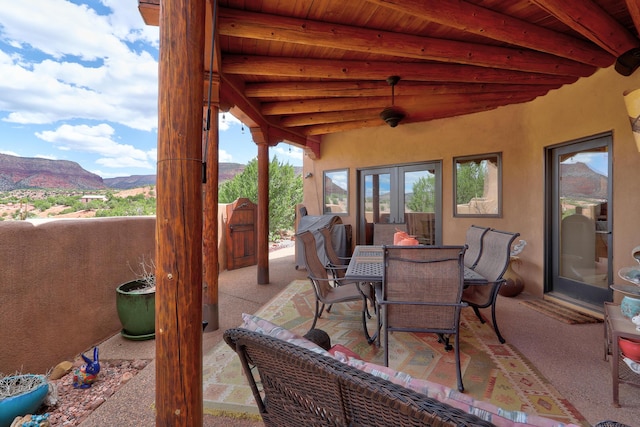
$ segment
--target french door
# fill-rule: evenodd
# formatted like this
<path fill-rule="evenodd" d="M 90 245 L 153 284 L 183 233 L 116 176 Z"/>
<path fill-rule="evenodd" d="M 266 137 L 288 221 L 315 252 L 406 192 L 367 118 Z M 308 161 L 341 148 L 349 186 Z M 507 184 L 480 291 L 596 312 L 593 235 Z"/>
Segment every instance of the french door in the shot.
<path fill-rule="evenodd" d="M 611 149 L 612 139 L 610 133 L 551 148 L 547 153 L 548 170 L 550 174 L 547 183 L 550 196 L 549 229 L 550 279 L 547 283 L 547 290 L 561 297 L 590 305 L 601 307 L 603 302 L 612 300 L 609 285 L 612 281 L 612 244 L 612 212 L 611 197 L 612 175 Z"/>
<path fill-rule="evenodd" d="M 357 238 L 358 244 L 373 244 L 373 223 L 379 223 L 406 224 L 408 234 L 416 236 L 420 243 L 433 245 L 438 244 L 442 241 L 441 229 L 441 199 L 442 195 L 441 176 L 441 162 L 430 162 L 426 163 L 392 166 L 366 169 L 358 171 L 359 194 Z"/>

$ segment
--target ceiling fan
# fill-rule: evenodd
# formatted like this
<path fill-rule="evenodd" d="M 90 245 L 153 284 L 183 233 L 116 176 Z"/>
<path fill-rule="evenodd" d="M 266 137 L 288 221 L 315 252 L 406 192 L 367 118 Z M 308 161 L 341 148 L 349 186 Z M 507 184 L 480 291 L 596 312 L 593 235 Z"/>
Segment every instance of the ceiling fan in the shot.
<path fill-rule="evenodd" d="M 380 117 L 391 127 L 396 127 L 399 123 L 405 116 L 404 112 L 400 109 L 395 107 L 394 102 L 394 97 L 395 93 L 394 89 L 396 84 L 400 81 L 400 76 L 389 76 L 386 80 L 389 85 L 390 85 L 392 90 L 391 95 L 391 106 L 384 108 L 382 112 L 380 113 Z"/>

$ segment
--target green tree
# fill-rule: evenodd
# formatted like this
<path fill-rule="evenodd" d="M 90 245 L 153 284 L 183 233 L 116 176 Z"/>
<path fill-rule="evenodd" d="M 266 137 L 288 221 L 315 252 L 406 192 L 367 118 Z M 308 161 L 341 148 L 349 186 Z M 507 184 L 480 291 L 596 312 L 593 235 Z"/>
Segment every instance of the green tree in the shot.
<path fill-rule="evenodd" d="M 484 181 L 487 167 L 481 162 L 476 162 L 470 161 L 465 163 L 459 164 L 456 174 L 456 204 L 465 204 L 475 197 L 482 197 L 484 194 Z"/>
<path fill-rule="evenodd" d="M 435 212 L 435 176 L 429 176 L 427 177 L 421 177 L 412 185 L 412 195 L 407 204 L 408 209 L 412 212 Z"/>
<path fill-rule="evenodd" d="M 269 166 L 269 239 L 274 240 L 279 239 L 282 231 L 293 230 L 295 218 L 295 205 L 303 201 L 303 187 L 302 176 L 296 175 L 293 165 L 280 163 L 275 155 Z M 219 185 L 219 203 L 231 203 L 239 198 L 249 198 L 253 203 L 257 203 L 258 189 L 258 168 L 257 159 L 253 159 L 247 165 L 243 171 L 232 179 Z"/>

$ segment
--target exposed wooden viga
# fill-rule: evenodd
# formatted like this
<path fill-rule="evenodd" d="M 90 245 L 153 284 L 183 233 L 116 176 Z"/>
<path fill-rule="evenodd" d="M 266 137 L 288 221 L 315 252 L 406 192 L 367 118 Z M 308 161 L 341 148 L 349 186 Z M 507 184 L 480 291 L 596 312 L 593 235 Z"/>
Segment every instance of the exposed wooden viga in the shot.
<path fill-rule="evenodd" d="M 255 140 L 271 146 L 285 140 L 305 148 L 308 155 L 319 158 L 321 135 L 364 127 L 385 126 L 378 113 L 390 103 L 389 88 L 384 79 L 391 75 L 400 75 L 395 105 L 406 113 L 402 123 L 420 122 L 489 110 L 504 105 L 527 102 L 615 63 L 617 57 L 626 59 L 625 69 L 631 72 L 640 60 L 640 8 L 636 0 L 501 0 L 491 2 L 436 0 L 417 2 L 409 0 L 369 0 L 345 4 L 342 0 L 328 0 L 321 2 L 253 0 L 240 3 L 228 1 L 208 2 L 217 6 L 215 70 L 205 70 L 205 86 L 210 72 L 219 73 L 221 109 L 228 109 L 250 129 Z M 140 11 L 148 24 L 158 25 L 160 0 L 139 0 Z M 206 44 L 205 53 L 212 49 Z"/>

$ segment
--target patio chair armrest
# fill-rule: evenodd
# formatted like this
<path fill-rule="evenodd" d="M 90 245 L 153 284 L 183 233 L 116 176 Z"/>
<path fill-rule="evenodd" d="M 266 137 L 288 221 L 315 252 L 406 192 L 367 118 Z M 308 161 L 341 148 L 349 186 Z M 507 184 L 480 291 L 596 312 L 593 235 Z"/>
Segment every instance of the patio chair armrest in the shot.
<path fill-rule="evenodd" d="M 382 299 L 378 299 L 377 303 L 381 305 L 390 305 L 394 304 L 403 305 L 413 305 L 436 306 L 445 306 L 458 307 L 463 308 L 468 306 L 468 303 L 463 301 L 455 303 L 432 302 L 420 301 L 389 301 Z"/>

